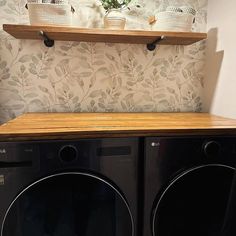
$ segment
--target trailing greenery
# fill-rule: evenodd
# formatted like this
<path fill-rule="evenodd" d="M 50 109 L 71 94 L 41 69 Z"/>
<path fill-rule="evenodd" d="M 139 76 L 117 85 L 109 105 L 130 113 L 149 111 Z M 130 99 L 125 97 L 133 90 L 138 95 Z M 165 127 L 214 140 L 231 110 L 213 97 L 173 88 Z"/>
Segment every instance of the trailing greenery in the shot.
<path fill-rule="evenodd" d="M 120 9 L 128 5 L 131 1 L 132 0 L 101 0 L 102 6 L 103 6 L 105 10 L 114 9 Z"/>

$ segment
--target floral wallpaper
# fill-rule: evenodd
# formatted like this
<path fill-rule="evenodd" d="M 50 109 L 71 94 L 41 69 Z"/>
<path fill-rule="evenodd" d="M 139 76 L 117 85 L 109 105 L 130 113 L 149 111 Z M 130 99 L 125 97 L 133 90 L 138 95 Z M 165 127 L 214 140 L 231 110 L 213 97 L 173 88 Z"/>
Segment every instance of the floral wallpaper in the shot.
<path fill-rule="evenodd" d="M 147 51 L 145 45 L 139 45 L 77 42 L 56 42 L 54 47 L 48 48 L 39 40 L 16 40 L 1 29 L 0 34 L 0 124 L 23 113 L 30 112 L 170 112 L 201 111 L 202 103 L 201 95 L 204 82 L 203 76 L 204 72 L 205 48 L 204 41 L 188 46 L 160 46 L 153 52 Z M 127 28 L 142 28 L 151 29 L 147 23 L 147 17 L 153 13 L 151 9 L 159 10 L 169 5 L 186 5 L 194 7 L 198 11 L 194 31 L 205 31 L 207 0 L 140 0 L 139 3 L 142 7 L 136 11 L 131 5 L 131 10 L 126 12 L 128 21 Z M 29 23 L 27 11 L 24 7 L 26 0 L 0 0 L 1 25 L 5 23 Z M 87 16 L 87 27 L 102 27 L 102 15 L 95 10 L 94 15 Z M 82 14 L 77 2 L 73 3 L 77 10 L 77 14 Z M 97 20 L 88 20 L 94 16 Z"/>

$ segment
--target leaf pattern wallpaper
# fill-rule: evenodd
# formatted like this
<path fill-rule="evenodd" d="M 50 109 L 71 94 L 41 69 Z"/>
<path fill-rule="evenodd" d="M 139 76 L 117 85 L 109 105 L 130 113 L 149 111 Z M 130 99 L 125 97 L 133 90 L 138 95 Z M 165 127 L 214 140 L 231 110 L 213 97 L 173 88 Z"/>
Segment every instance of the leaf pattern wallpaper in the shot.
<path fill-rule="evenodd" d="M 23 113 L 30 112 L 185 112 L 189 111 L 200 112 L 202 105 L 202 91 L 204 83 L 205 42 L 203 41 L 190 46 L 160 46 L 153 52 L 147 51 L 145 45 L 72 42 L 56 42 L 54 47 L 48 48 L 39 40 L 16 40 L 1 29 L 0 34 L 0 124 Z M 206 24 L 206 18 L 207 0 L 147 0 L 140 0 L 141 11 L 130 10 L 127 14 L 128 20 L 135 22 L 136 28 L 145 28 L 151 30 L 149 25 L 143 23 L 144 18 L 153 13 L 151 9 L 159 9 L 169 5 L 184 5 L 191 6 L 198 10 L 194 30 L 204 32 Z M 25 0 L 0 0 L 1 25 L 5 23 L 29 23 L 27 10 L 24 8 Z M 128 24 L 127 28 L 135 28 L 132 24 Z M 99 18 L 93 22 L 98 23 Z M 100 21 L 102 26 L 102 14 Z"/>

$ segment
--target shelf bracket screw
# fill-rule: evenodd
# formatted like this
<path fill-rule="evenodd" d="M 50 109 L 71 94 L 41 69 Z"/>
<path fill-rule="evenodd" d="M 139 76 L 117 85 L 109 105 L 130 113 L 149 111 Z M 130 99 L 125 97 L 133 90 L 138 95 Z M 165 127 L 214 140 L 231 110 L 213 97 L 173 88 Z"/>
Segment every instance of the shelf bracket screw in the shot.
<path fill-rule="evenodd" d="M 153 42 L 148 44 L 147 45 L 147 49 L 150 51 L 154 51 L 156 49 L 156 45 L 160 42 L 164 40 L 166 38 L 164 35 L 160 37 Z"/>
<path fill-rule="evenodd" d="M 50 39 L 45 33 L 46 32 L 40 31 L 39 30 L 39 35 L 43 38 L 45 46 L 48 47 L 53 47 L 54 45 L 54 40 Z"/>

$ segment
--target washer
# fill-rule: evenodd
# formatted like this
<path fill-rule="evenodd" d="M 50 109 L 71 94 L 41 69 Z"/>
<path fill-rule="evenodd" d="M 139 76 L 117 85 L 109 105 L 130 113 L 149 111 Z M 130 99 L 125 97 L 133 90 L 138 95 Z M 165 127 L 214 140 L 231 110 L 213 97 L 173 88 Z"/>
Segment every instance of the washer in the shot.
<path fill-rule="evenodd" d="M 226 234 L 222 234 L 227 224 L 232 222 L 227 215 L 227 210 L 229 206 L 232 182 L 235 170 L 236 158 L 236 137 L 213 137 L 207 136 L 199 137 L 187 136 L 185 137 L 161 137 L 147 138 L 145 142 L 144 196 L 144 203 L 143 236 L 174 236 L 178 235 L 185 236 L 202 236 L 235 235 L 236 231 Z"/>
<path fill-rule="evenodd" d="M 73 141 L 54 141 L 34 142 L 0 143 L 0 194 L 1 198 L 0 206 L 1 236 L 92 236 L 96 235 L 109 236 L 137 236 L 137 214 L 138 168 L 139 142 L 137 138 L 109 138 L 105 139 L 88 139 Z"/>

